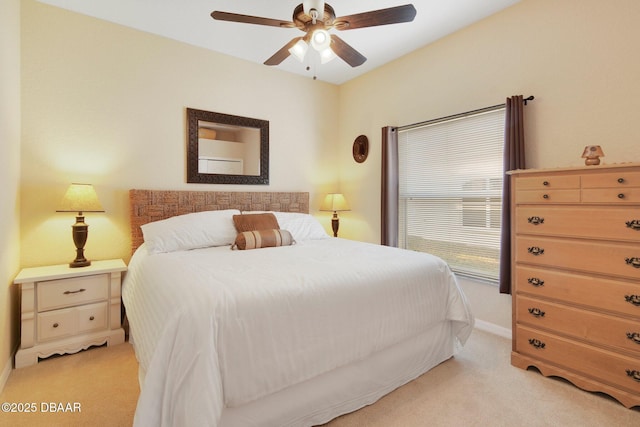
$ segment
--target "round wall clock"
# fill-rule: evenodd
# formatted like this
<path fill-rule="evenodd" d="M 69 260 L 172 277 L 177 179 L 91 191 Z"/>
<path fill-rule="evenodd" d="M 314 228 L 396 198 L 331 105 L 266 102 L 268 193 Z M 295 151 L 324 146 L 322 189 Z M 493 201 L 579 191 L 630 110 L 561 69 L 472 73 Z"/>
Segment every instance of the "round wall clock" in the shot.
<path fill-rule="evenodd" d="M 366 159 L 368 155 L 368 138 L 364 135 L 359 135 L 355 140 L 353 144 L 353 157 L 355 161 L 359 163 L 363 163 Z"/>

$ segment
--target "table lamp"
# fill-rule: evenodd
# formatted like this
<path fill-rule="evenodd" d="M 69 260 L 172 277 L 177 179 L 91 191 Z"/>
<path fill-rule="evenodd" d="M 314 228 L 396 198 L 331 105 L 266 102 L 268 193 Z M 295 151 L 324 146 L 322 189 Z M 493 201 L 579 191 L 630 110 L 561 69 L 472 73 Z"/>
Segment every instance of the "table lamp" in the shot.
<path fill-rule="evenodd" d="M 599 145 L 589 145 L 591 146 L 586 146 L 581 157 L 585 159 L 585 165 L 589 166 L 590 165 L 600 165 L 600 157 L 604 157 L 604 153 L 602 149 Z"/>
<path fill-rule="evenodd" d="M 333 211 L 332 226 L 334 237 L 338 236 L 339 223 L 339 219 L 337 213 L 339 211 L 349 211 L 350 209 L 346 200 L 343 194 L 337 193 L 329 193 L 325 198 L 320 208 L 321 211 Z"/>
<path fill-rule="evenodd" d="M 84 221 L 83 212 L 104 212 L 96 194 L 95 190 L 91 184 L 84 184 L 72 183 L 67 190 L 56 212 L 77 212 L 76 223 L 72 225 L 72 234 L 74 243 L 76 247 L 76 258 L 68 265 L 73 268 L 88 266 L 92 263 L 84 257 L 84 248 L 88 235 L 88 226 Z"/>

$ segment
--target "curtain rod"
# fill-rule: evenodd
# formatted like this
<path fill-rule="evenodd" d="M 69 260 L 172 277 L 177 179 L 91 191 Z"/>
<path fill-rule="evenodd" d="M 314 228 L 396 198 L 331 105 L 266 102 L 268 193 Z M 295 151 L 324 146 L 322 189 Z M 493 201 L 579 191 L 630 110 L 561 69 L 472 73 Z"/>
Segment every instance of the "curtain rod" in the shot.
<path fill-rule="evenodd" d="M 396 127 L 398 131 L 402 131 L 407 130 L 413 128 L 420 127 L 454 119 L 461 118 L 473 115 L 492 111 L 497 110 L 506 106 L 506 103 L 503 103 L 492 106 L 457 114 L 444 117 L 421 122 L 403 126 Z M 526 107 L 528 101 L 532 101 L 536 98 L 532 95 L 525 98 L 523 98 L 523 102 Z"/>

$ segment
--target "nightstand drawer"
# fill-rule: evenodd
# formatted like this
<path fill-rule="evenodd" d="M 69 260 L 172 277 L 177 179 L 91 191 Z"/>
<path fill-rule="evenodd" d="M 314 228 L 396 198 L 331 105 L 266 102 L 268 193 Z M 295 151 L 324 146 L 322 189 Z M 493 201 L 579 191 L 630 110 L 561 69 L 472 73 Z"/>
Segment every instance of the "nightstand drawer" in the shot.
<path fill-rule="evenodd" d="M 38 336 L 40 341 L 45 341 L 83 333 L 107 329 L 108 308 L 107 301 L 100 303 L 65 309 L 39 313 L 37 318 Z"/>
<path fill-rule="evenodd" d="M 109 293 L 109 275 L 107 274 L 61 279 L 44 282 L 39 282 L 37 288 L 38 308 L 38 312 L 48 311 L 50 310 L 78 305 L 96 301 L 107 300 Z"/>
<path fill-rule="evenodd" d="M 45 341 L 60 338 L 67 336 L 72 336 L 75 332 L 75 324 L 74 320 L 75 314 L 75 309 L 64 309 L 37 314 L 37 334 L 40 341 Z"/>
<path fill-rule="evenodd" d="M 82 333 L 92 331 L 102 330 L 107 328 L 108 312 L 107 314 L 108 306 L 106 301 L 101 303 L 93 304 L 76 308 L 78 320 L 78 332 Z"/>

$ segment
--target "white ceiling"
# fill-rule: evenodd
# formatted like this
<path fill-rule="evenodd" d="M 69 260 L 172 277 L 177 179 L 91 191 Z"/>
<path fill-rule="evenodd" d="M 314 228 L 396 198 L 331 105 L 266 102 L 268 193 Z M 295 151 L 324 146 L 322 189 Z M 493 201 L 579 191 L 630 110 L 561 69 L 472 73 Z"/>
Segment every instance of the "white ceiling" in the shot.
<path fill-rule="evenodd" d="M 290 40 L 304 34 L 296 28 L 281 28 L 213 20 L 210 15 L 213 10 L 291 21 L 294 9 L 302 0 L 133 0 L 38 0 L 42 2 L 137 29 L 261 64 Z M 334 8 L 337 17 L 412 3 L 418 12 L 413 22 L 336 32 L 344 40 L 368 59 L 362 66 L 352 68 L 339 58 L 321 66 L 315 53 L 306 57 L 305 63 L 301 63 L 291 56 L 276 67 L 289 72 L 312 77 L 316 75 L 319 80 L 337 84 L 343 83 L 497 12 L 521 0 L 331 0 L 327 2 Z"/>

